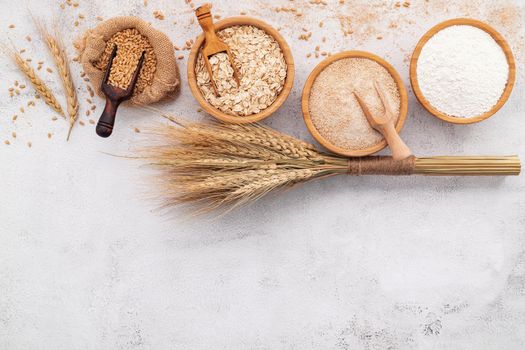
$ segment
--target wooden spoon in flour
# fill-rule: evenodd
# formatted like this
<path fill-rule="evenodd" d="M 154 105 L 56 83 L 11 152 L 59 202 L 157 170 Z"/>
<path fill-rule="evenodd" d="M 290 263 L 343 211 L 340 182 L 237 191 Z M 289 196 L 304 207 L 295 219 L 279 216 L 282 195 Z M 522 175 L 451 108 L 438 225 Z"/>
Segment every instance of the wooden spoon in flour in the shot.
<path fill-rule="evenodd" d="M 392 158 L 395 160 L 402 160 L 412 155 L 412 152 L 400 137 L 395 128 L 394 120 L 395 118 L 395 113 L 389 99 L 376 82 L 374 82 L 374 86 L 379 96 L 385 111 L 384 115 L 378 116 L 373 116 L 366 104 L 355 90 L 353 93 L 369 123 L 372 127 L 383 135 L 388 144 L 392 154 Z"/>

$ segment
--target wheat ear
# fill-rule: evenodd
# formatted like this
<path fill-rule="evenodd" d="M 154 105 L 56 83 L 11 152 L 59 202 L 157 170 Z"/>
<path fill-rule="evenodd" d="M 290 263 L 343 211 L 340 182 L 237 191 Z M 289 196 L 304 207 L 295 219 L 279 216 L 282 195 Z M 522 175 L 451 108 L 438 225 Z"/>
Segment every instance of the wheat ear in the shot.
<path fill-rule="evenodd" d="M 63 117 L 65 118 L 65 115 L 61 106 L 51 90 L 45 83 L 36 73 L 29 63 L 24 60 L 18 52 L 13 49 L 11 52 L 11 57 L 18 67 L 21 72 L 28 78 L 35 89 L 38 93 L 44 100 L 46 104 L 52 108 Z"/>
<path fill-rule="evenodd" d="M 162 114 L 178 126 L 164 126 L 151 131 L 152 146 L 138 150 L 138 156 L 146 159 L 162 173 L 157 179 L 164 206 L 189 205 L 197 215 L 217 210 L 225 212 L 258 199 L 275 190 L 282 189 L 316 179 L 348 172 L 348 160 L 318 151 L 312 145 L 261 125 L 245 125 L 210 123 L 192 123 Z"/>
<path fill-rule="evenodd" d="M 58 71 L 66 97 L 67 103 L 67 109 L 69 120 L 69 128 L 67 136 L 67 140 L 69 140 L 72 129 L 78 116 L 79 105 L 76 90 L 73 82 L 66 51 L 62 42 L 58 34 L 52 35 L 42 23 L 35 21 L 37 27 L 53 57 L 55 65 Z"/>
<path fill-rule="evenodd" d="M 165 207 L 184 205 L 192 207 L 197 215 L 217 210 L 225 212 L 254 201 L 273 191 L 321 178 L 343 174 L 354 175 L 435 175 L 470 176 L 487 175 L 494 176 L 519 175 L 522 166 L 517 156 L 449 156 L 417 158 L 412 156 L 402 160 L 394 160 L 390 157 L 375 156 L 358 158 L 347 158 L 322 152 L 310 144 L 262 125 L 256 124 L 242 124 L 200 123 L 190 122 L 178 117 L 160 114 L 175 124 L 154 128 L 150 134 L 151 146 L 138 149 L 136 158 L 143 158 L 161 172 L 155 179 L 159 189 L 157 193 Z"/>

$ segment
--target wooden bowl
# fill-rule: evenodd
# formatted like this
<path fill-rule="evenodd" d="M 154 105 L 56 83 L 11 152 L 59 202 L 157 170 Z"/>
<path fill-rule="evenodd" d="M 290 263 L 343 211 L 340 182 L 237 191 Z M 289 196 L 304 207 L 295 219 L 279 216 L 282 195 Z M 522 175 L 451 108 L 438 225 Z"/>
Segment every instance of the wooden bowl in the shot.
<path fill-rule="evenodd" d="M 273 114 L 285 101 L 288 97 L 292 88 L 295 74 L 294 62 L 292 53 L 288 45 L 284 39 L 276 29 L 262 21 L 246 16 L 239 16 L 235 17 L 229 17 L 214 24 L 216 31 L 229 27 L 237 25 L 250 25 L 262 29 L 276 40 L 282 50 L 287 67 L 287 74 L 283 88 L 276 100 L 269 107 L 258 113 L 247 116 L 236 116 L 224 113 L 206 101 L 202 95 L 197 83 L 195 72 L 199 51 L 204 42 L 204 34 L 200 35 L 192 46 L 188 60 L 187 71 L 188 80 L 191 92 L 202 108 L 209 114 L 222 121 L 230 123 L 251 123 L 259 121 Z"/>
<path fill-rule="evenodd" d="M 464 18 L 458 18 L 445 21 L 433 27 L 426 33 L 425 33 L 416 46 L 411 59 L 410 70 L 410 79 L 412 88 L 416 97 L 428 112 L 440 119 L 451 123 L 460 124 L 470 124 L 479 122 L 488 118 L 495 114 L 507 101 L 512 91 L 516 77 L 516 70 L 515 61 L 510 47 L 505 39 L 494 28 L 483 22 L 476 20 Z M 455 25 L 468 25 L 476 27 L 488 33 L 501 47 L 506 57 L 509 67 L 509 74 L 506 86 L 502 95 L 496 105 L 486 112 L 478 116 L 466 118 L 461 118 L 448 115 L 438 110 L 429 103 L 424 96 L 420 88 L 417 77 L 417 64 L 422 48 L 432 36 L 443 29 Z"/>
<path fill-rule="evenodd" d="M 352 150 L 339 147 L 331 143 L 320 134 L 312 122 L 309 110 L 309 100 L 311 91 L 313 84 L 320 73 L 329 65 L 338 60 L 346 58 L 364 58 L 372 60 L 384 67 L 388 71 L 395 81 L 400 95 L 400 106 L 399 117 L 396 123 L 396 131 L 399 133 L 403 126 L 406 119 L 408 108 L 408 98 L 406 89 L 404 84 L 398 73 L 393 66 L 381 58 L 373 54 L 362 51 L 346 51 L 330 56 L 318 64 L 311 73 L 308 78 L 303 89 L 302 98 L 302 106 L 303 116 L 308 129 L 317 142 L 332 152 L 345 156 L 354 157 L 366 156 L 377 152 L 388 146 L 385 139 L 375 145 L 365 149 Z"/>

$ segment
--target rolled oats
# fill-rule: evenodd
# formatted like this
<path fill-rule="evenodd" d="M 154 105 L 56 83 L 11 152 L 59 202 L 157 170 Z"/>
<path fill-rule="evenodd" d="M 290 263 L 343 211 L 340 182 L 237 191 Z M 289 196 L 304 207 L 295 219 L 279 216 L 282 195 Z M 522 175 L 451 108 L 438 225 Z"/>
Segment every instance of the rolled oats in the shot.
<path fill-rule="evenodd" d="M 199 53 L 196 68 L 197 84 L 204 98 L 212 105 L 227 114 L 238 116 L 247 116 L 258 113 L 269 107 L 277 98 L 282 90 L 286 79 L 287 68 L 283 53 L 277 41 L 263 30 L 254 26 L 243 25 L 229 27 L 217 32 L 218 37 L 230 47 L 239 74 L 240 86 L 238 86 L 234 78 L 234 71 L 229 61 L 226 53 L 219 53 L 209 58 L 217 88 L 219 94 L 216 96 L 203 60 L 202 53 Z"/>

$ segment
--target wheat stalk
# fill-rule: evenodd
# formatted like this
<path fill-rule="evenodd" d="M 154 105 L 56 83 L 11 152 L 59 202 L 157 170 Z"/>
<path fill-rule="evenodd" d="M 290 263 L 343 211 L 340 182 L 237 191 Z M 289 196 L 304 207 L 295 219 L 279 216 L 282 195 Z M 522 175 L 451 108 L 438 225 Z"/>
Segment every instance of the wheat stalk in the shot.
<path fill-rule="evenodd" d="M 164 197 L 163 206 L 168 207 L 181 204 L 188 204 L 200 214 L 216 210 L 229 210 L 256 200 L 273 191 L 322 177 L 347 172 L 347 160 L 318 151 L 311 145 L 271 129 L 258 125 L 241 125 L 212 123 L 202 124 L 177 121 L 181 126 L 169 126 L 155 129 L 149 133 L 158 144 L 140 150 L 139 156 L 148 159 L 151 164 L 162 172 L 159 185 Z"/>
<path fill-rule="evenodd" d="M 424 175 L 440 176 L 463 175 L 463 176 L 474 175 L 496 176 L 497 175 L 516 175 L 520 173 L 521 165 L 519 158 L 516 156 L 473 156 L 466 157 L 462 156 L 438 156 L 436 157 L 417 158 L 415 161 L 414 173 Z"/>
<path fill-rule="evenodd" d="M 145 133 L 151 136 L 152 145 L 138 150 L 138 157 L 146 159 L 152 166 L 161 171 L 157 178 L 164 208 L 179 205 L 189 205 L 199 213 L 204 213 L 216 210 L 229 210 L 256 200 L 273 191 L 324 177 L 342 174 L 359 175 L 369 174 L 396 175 L 420 174 L 425 175 L 518 175 L 521 167 L 519 159 L 515 156 L 499 157 L 433 157 L 419 158 L 411 157 L 401 161 L 394 161 L 389 157 L 346 158 L 325 153 L 318 150 L 312 145 L 264 126 L 255 124 L 245 125 L 210 123 L 191 123 L 166 115 L 162 115 L 177 125 L 164 126 Z"/>
<path fill-rule="evenodd" d="M 67 105 L 67 109 L 69 120 L 69 128 L 67 136 L 67 140 L 69 140 L 72 129 L 78 116 L 79 106 L 77 94 L 72 78 L 66 51 L 62 41 L 56 32 L 53 36 L 42 23 L 34 19 L 33 19 L 41 35 L 46 43 L 48 48 L 52 55 L 54 62 L 59 74 L 66 97 Z"/>
<path fill-rule="evenodd" d="M 16 49 L 8 49 L 10 56 L 21 72 L 28 78 L 32 85 L 48 106 L 52 108 L 63 117 L 65 118 L 65 115 L 61 106 L 51 90 L 46 84 L 36 73 L 29 63 L 23 59 Z"/>

